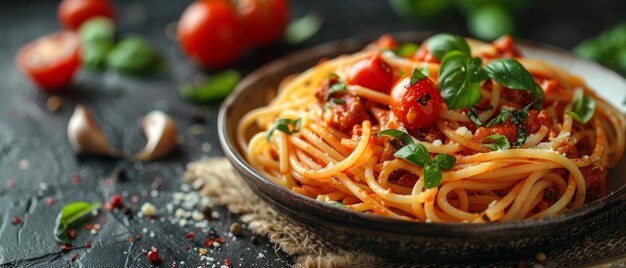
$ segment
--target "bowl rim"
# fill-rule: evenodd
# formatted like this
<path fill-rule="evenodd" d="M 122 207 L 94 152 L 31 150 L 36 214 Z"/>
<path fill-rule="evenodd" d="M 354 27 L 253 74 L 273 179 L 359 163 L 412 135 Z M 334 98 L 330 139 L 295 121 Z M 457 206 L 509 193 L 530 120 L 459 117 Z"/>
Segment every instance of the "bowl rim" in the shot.
<path fill-rule="evenodd" d="M 290 196 L 310 209 L 308 212 L 332 222 L 344 222 L 347 217 L 353 222 L 370 223 L 394 232 L 409 232 L 414 233 L 415 230 L 445 230 L 439 236 L 448 237 L 484 235 L 485 232 L 497 231 L 502 232 L 525 229 L 545 228 L 584 219 L 604 213 L 626 199 L 626 184 L 621 185 L 618 189 L 597 200 L 562 214 L 558 214 L 536 219 L 527 219 L 505 222 L 492 222 L 481 224 L 440 222 L 432 223 L 386 218 L 381 216 L 351 211 L 326 204 L 287 189 L 265 178 L 252 167 L 247 162 L 237 149 L 237 140 L 231 140 L 227 132 L 227 119 L 230 110 L 234 108 L 234 104 L 242 93 L 248 90 L 255 80 L 263 74 L 272 73 L 272 70 L 281 69 L 293 58 L 311 59 L 323 57 L 328 50 L 338 46 L 353 46 L 358 49 L 374 38 L 358 38 L 358 37 L 327 42 L 289 54 L 265 64 L 243 78 L 234 90 L 221 106 L 218 115 L 218 134 L 220 143 L 224 153 L 231 163 L 263 185 L 277 191 L 281 194 Z M 578 57 L 566 50 L 553 46 L 531 41 L 516 39 L 516 44 L 523 47 L 525 46 L 543 50 L 576 60 L 595 68 L 599 68 L 608 75 L 621 76 L 597 63 Z M 431 34 L 427 32 L 402 32 L 390 34 L 400 39 L 411 40 L 423 40 Z M 276 202 L 281 203 L 267 193 L 263 193 Z M 318 209 L 324 208 L 323 213 Z"/>

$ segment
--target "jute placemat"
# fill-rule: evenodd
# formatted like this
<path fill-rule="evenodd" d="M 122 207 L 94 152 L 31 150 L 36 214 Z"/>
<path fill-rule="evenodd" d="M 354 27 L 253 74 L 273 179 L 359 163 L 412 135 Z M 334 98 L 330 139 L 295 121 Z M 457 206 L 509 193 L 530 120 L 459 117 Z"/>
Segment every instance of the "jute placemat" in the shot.
<path fill-rule="evenodd" d="M 266 236 L 283 251 L 288 254 L 296 257 L 294 267 L 402 267 L 425 266 L 437 267 L 443 265 L 425 262 L 409 263 L 387 260 L 361 252 L 346 250 L 324 240 L 305 229 L 292 223 L 272 209 L 249 189 L 243 180 L 236 172 L 226 158 L 219 157 L 199 160 L 188 164 L 185 179 L 190 182 L 195 184 L 202 195 L 211 196 L 216 204 L 226 206 L 231 212 L 241 215 L 241 219 L 253 233 Z M 607 267 L 626 267 L 626 258 L 617 256 L 626 255 L 626 215 L 613 224 L 611 228 L 604 228 L 593 233 L 577 243 L 566 245 L 556 248 L 543 250 L 549 258 L 543 264 L 548 267 L 564 266 L 569 267 L 613 257 L 619 258 Z M 483 267 L 488 266 L 526 266 L 531 267 L 541 264 L 533 259 L 504 260 L 493 263 L 468 263 L 467 266 Z"/>

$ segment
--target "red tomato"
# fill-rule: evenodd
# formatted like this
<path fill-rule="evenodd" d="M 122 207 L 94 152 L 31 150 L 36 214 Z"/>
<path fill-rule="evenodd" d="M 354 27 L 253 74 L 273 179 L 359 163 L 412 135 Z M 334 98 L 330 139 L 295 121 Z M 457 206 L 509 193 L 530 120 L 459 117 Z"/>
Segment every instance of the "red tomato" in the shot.
<path fill-rule="evenodd" d="M 393 81 L 393 73 L 391 68 L 381 57 L 379 52 L 370 57 L 360 60 L 351 66 L 347 78 L 347 84 L 358 85 L 388 94 Z"/>
<path fill-rule="evenodd" d="M 389 49 L 394 49 L 397 47 L 397 43 L 395 39 L 390 35 L 386 34 L 381 36 L 381 37 L 374 41 L 365 48 L 365 50 L 370 50 Z"/>
<path fill-rule="evenodd" d="M 391 110 L 401 123 L 402 122 L 405 128 L 411 131 L 428 128 L 432 126 L 438 118 L 443 101 L 438 90 L 432 82 L 428 79 L 423 79 L 413 85 L 410 86 L 411 74 L 407 74 L 398 80 L 391 91 L 391 100 L 390 102 Z"/>
<path fill-rule="evenodd" d="M 57 14 L 60 23 L 67 28 L 74 30 L 78 29 L 81 24 L 92 17 L 102 16 L 107 18 L 114 19 L 115 12 L 113 4 L 108 0 L 62 0 L 58 7 Z"/>
<path fill-rule="evenodd" d="M 60 89 L 68 85 L 79 66 L 80 60 L 79 52 L 80 48 L 80 42 L 76 34 L 66 31 L 55 33 L 44 36 L 22 47 L 18 53 L 17 58 L 17 64 L 21 71 L 43 89 L 47 91 L 51 91 Z"/>
<path fill-rule="evenodd" d="M 242 39 L 241 25 L 233 8 L 229 5 L 227 1 L 199 1 L 193 3 L 184 11 L 178 24 L 177 32 L 180 44 L 183 50 L 189 58 L 201 66 L 211 68 L 218 68 L 235 62 L 240 56 L 244 50 L 245 45 Z"/>
<path fill-rule="evenodd" d="M 256 46 L 262 46 L 270 44 L 280 38 L 290 18 L 289 11 L 289 6 L 287 0 L 239 0 L 235 2 L 244 30 L 247 41 Z"/>

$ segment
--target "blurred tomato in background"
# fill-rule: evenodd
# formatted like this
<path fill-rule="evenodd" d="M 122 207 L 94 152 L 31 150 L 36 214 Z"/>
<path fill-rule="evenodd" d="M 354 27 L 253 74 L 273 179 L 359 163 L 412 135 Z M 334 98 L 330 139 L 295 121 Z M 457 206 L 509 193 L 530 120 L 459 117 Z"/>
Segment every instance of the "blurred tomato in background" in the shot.
<path fill-rule="evenodd" d="M 113 4 L 108 0 L 64 0 L 58 5 L 57 16 L 61 24 L 67 28 L 74 30 L 78 29 L 81 24 L 90 18 L 98 16 L 106 17 L 112 19 L 115 17 L 115 10 Z"/>

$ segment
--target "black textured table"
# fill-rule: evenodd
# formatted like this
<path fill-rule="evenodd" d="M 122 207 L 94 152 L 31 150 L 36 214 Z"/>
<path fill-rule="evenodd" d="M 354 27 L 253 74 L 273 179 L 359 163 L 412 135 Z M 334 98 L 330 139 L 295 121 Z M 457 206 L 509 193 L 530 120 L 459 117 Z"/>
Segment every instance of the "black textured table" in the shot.
<path fill-rule="evenodd" d="M 178 18 L 190 1 L 117 1 L 119 33 L 138 33 L 149 39 L 168 60 L 169 68 L 166 73 L 152 77 L 137 78 L 122 76 L 112 72 L 81 72 L 70 89 L 62 93 L 62 109 L 54 114 L 45 108 L 48 95 L 37 90 L 19 74 L 14 65 L 15 54 L 21 45 L 40 36 L 57 30 L 56 11 L 57 1 L 0 1 L 0 266 L 57 267 L 77 266 L 96 267 L 149 266 L 144 252 L 154 246 L 165 259 L 164 267 L 176 263 L 177 267 L 220 266 L 224 259 L 231 259 L 234 266 L 251 267 L 286 266 L 294 261 L 281 252 L 276 253 L 266 238 L 259 238 L 259 243 L 252 243 L 248 232 L 235 239 L 227 235 L 230 224 L 237 221 L 237 216 L 229 214 L 223 207 L 215 207 L 221 216 L 216 219 L 207 224 L 227 240 L 225 244 L 207 253 L 213 260 L 201 259 L 197 248 L 203 248 L 206 234 L 193 227 L 180 227 L 166 208 L 172 201 L 174 192 L 180 192 L 185 163 L 206 156 L 221 156 L 215 125 L 219 103 L 202 106 L 207 121 L 189 130 L 194 123 L 190 114 L 198 107 L 182 100 L 177 93 L 178 85 L 195 79 L 203 73 L 184 59 L 175 41 L 166 37 L 166 27 Z M 137 125 L 136 119 L 155 109 L 163 110 L 173 116 L 185 141 L 175 153 L 163 160 L 145 163 L 94 157 L 76 157 L 68 144 L 65 128 L 76 103 L 86 104 L 90 108 L 114 147 L 123 149 L 126 154 L 138 151 L 146 142 Z M 464 34 L 463 20 L 454 12 L 434 26 L 420 25 L 398 19 L 384 1 L 291 1 L 294 17 L 315 10 L 325 18 L 325 25 L 321 33 L 303 46 L 349 37 L 413 30 L 452 31 Z M 584 1 L 567 2 L 571 12 L 559 12 L 564 1 L 552 1 L 548 4 L 532 3 L 532 14 L 522 15 L 520 37 L 569 48 L 587 36 L 596 34 L 603 28 L 624 19 L 625 14 L 617 14 L 624 9 L 624 3 L 619 1 L 604 1 L 587 8 Z M 61 252 L 52 232 L 56 215 L 65 204 L 75 201 L 106 202 L 112 193 L 124 194 L 124 202 L 134 210 L 130 217 L 121 212 L 102 213 L 95 221 L 103 225 L 96 235 L 81 229 L 71 251 Z M 244 74 L 276 57 L 301 48 L 278 45 L 272 48 L 250 52 L 237 68 Z M 157 216 L 153 222 L 135 214 L 146 200 L 157 206 Z M 158 178 L 164 182 L 155 193 L 150 185 Z M 118 170 L 125 170 L 125 179 L 115 178 Z M 23 220 L 22 224 L 11 224 L 15 216 Z M 197 234 L 191 239 L 185 236 L 190 230 Z"/>

